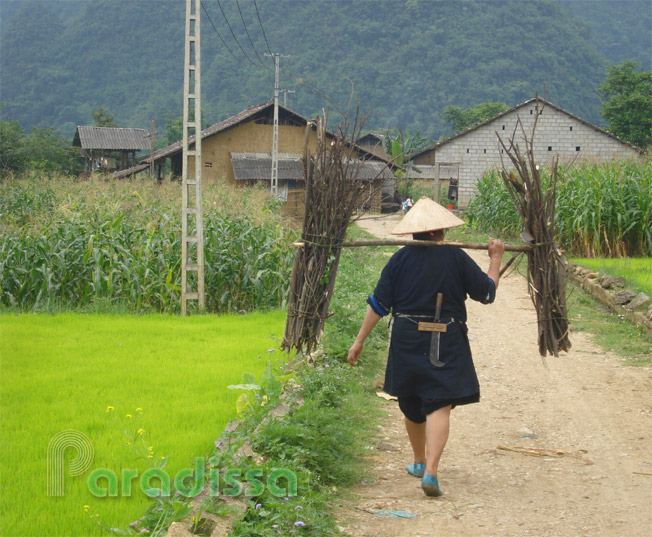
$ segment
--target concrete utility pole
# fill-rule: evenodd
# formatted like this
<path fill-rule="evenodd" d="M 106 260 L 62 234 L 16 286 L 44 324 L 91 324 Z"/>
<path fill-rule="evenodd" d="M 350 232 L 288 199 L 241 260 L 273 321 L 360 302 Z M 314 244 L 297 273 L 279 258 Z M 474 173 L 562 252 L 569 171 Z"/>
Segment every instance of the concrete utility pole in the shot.
<path fill-rule="evenodd" d="M 279 53 L 274 53 L 270 55 L 274 58 L 275 66 L 275 76 L 274 99 L 274 117 L 273 134 L 272 155 L 271 194 L 274 196 L 278 196 L 278 106 L 279 86 L 280 58 L 282 57 L 289 58 L 289 55 L 283 55 Z M 269 54 L 265 53 L 265 56 L 270 56 Z"/>
<path fill-rule="evenodd" d="M 198 312 L 203 312 L 205 305 L 204 282 L 203 215 L 201 177 L 202 169 L 201 146 L 201 80 L 200 57 L 200 14 L 201 0 L 186 0 L 186 16 L 184 74 L 183 135 L 182 180 L 182 266 L 181 315 L 187 315 L 187 300 L 197 300 Z M 191 134 L 194 134 L 194 149 L 191 149 L 189 141 Z M 188 278 L 188 273 L 196 275 L 195 282 Z M 188 172 L 194 159 L 193 173 Z M 194 234 L 192 227 L 194 215 Z"/>
<path fill-rule="evenodd" d="M 150 167 L 150 177 L 153 178 L 155 169 L 154 161 L 155 143 L 155 118 L 152 118 L 151 122 L 150 141 L 150 160 L 151 158 Z"/>

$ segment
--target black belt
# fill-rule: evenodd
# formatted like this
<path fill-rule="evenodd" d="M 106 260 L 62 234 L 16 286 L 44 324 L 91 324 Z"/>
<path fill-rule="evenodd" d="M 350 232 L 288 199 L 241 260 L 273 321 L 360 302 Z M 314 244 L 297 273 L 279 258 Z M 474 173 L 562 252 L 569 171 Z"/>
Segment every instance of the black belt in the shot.
<path fill-rule="evenodd" d="M 429 320 L 430 322 L 434 321 L 434 314 L 420 314 L 398 313 L 394 313 L 393 317 L 404 318 L 416 324 L 420 321 Z M 452 317 L 442 317 L 440 320 L 441 323 L 450 324 L 456 322 L 463 324 L 465 323 Z"/>

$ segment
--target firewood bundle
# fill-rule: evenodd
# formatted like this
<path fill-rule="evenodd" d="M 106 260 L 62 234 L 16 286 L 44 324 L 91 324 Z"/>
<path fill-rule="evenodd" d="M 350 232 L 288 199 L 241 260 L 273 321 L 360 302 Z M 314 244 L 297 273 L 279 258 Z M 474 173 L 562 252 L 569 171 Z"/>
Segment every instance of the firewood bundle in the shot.
<path fill-rule="evenodd" d="M 297 249 L 294 260 L 291 279 L 287 321 L 282 347 L 287 350 L 294 348 L 299 352 L 310 352 L 315 349 L 323 329 L 333 291 L 343 241 L 352 216 L 356 208 L 365 205 L 372 192 L 358 179 L 361 162 L 355 153 L 355 146 L 346 139 L 350 138 L 357 139 L 363 122 L 356 113 L 354 124 L 350 125 L 346 119 L 341 123 L 335 136 L 327 139 L 325 126 L 328 118 L 316 120 L 317 136 L 317 150 L 314 156 L 310 154 L 308 143 L 312 126 L 307 126 L 303 166 L 306 185 L 306 206 L 302 236 L 302 247 Z"/>
<path fill-rule="evenodd" d="M 522 219 L 525 229 L 533 238 L 532 249 L 527 253 L 528 263 L 527 274 L 529 292 L 536 310 L 538 323 L 538 342 L 540 355 L 545 357 L 549 353 L 557 357 L 560 351 L 567 351 L 571 347 L 567 314 L 565 290 L 565 271 L 561 253 L 554 243 L 555 221 L 555 205 L 558 159 L 554 158 L 551 165 L 549 182 L 547 186 L 542 185 L 540 170 L 534 159 L 533 142 L 541 104 L 537 99 L 534 123 L 529 140 L 519 117 L 511 139 L 505 141 L 497 134 L 500 145 L 511 161 L 516 170 L 507 170 L 504 165 L 500 173 Z M 521 133 L 525 148 L 523 152 L 515 140 L 517 130 Z"/>

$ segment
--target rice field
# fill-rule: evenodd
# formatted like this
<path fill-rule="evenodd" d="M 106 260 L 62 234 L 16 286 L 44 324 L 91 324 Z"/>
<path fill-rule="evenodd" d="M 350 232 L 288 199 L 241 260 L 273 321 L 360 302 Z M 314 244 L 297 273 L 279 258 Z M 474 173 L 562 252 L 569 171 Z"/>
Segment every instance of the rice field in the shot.
<path fill-rule="evenodd" d="M 151 500 L 135 485 L 131 496 L 97 498 L 90 493 L 86 480 L 93 469 L 108 468 L 121 477 L 122 469 L 136 469 L 141 475 L 151 461 L 169 457 L 165 471 L 173 478 L 181 468 L 191 468 L 195 457 L 206 456 L 228 421 L 235 417 L 235 404 L 239 391 L 226 389 L 228 385 L 241 383 L 243 371 L 259 376 L 269 360 L 281 355 L 276 349 L 283 332 L 284 312 L 278 311 L 264 314 L 180 317 L 160 315 L 5 314 L 0 315 L 0 430 L 2 441 L 0 445 L 0 534 L 16 536 L 89 536 L 102 534 L 97 521 L 109 527 L 122 527 L 143 515 Z M 48 496 L 48 445 L 55 435 L 71 428 L 89 437 L 94 455 L 91 467 L 79 477 L 67 473 L 74 453 L 65 452 L 64 496 Z M 145 457 L 139 459 L 123 428 L 142 442 Z"/>
<path fill-rule="evenodd" d="M 576 258 L 569 260 L 572 262 L 601 273 L 616 277 L 624 277 L 626 288 L 646 293 L 647 295 L 652 297 L 652 258 L 646 258 Z"/>

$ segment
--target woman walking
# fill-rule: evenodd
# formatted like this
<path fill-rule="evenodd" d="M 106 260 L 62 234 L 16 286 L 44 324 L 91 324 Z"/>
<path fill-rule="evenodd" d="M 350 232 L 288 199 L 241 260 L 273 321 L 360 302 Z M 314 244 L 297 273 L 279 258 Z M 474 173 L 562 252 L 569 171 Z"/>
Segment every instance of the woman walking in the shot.
<path fill-rule="evenodd" d="M 460 248 L 448 245 L 404 247 L 395 253 L 384 268 L 373 294 L 367 300 L 369 306 L 359 332 L 348 353 L 348 363 L 356 366 L 366 338 L 380 319 L 391 313 L 389 353 L 385 376 L 384 391 L 397 397 L 399 406 L 405 417 L 405 426 L 414 454 L 414 463 L 406 466 L 407 473 L 422 478 L 421 486 L 427 496 L 438 496 L 442 494 L 437 478 L 439 462 L 449 435 L 450 412 L 454 406 L 478 402 L 481 395 L 467 336 L 465 301 L 467 297 L 485 304 L 493 303 L 499 280 L 500 263 L 505 246 L 500 240 L 490 240 L 488 247 L 490 260 L 487 274 Z M 446 229 L 463 225 L 463 221 L 429 198 L 421 198 L 405 216 L 392 233 L 396 235 L 412 234 L 414 239 L 442 241 Z"/>

